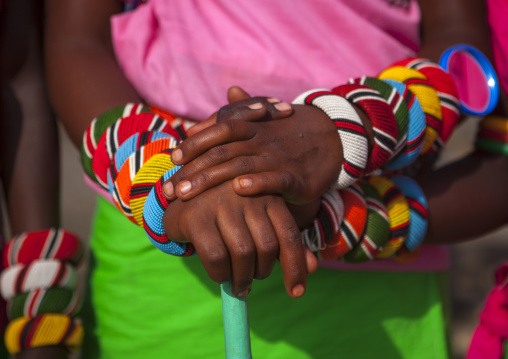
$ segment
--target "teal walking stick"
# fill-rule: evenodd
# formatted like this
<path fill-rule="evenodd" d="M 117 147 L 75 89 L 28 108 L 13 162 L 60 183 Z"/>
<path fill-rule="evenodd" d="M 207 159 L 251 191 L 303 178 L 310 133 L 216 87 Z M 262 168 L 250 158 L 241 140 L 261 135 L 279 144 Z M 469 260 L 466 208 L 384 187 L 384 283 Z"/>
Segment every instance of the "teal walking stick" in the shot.
<path fill-rule="evenodd" d="M 226 359 L 252 359 L 250 340 L 250 331 L 248 315 L 248 308 L 246 296 L 239 298 L 234 296 L 231 291 L 231 282 L 221 284 L 222 307 L 225 347 Z"/>

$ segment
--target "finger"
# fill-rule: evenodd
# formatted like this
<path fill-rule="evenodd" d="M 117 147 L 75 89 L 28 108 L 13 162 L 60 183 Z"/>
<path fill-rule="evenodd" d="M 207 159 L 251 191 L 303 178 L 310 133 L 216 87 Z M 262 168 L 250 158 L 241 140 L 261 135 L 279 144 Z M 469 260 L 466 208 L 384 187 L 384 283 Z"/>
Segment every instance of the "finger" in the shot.
<path fill-rule="evenodd" d="M 242 214 L 238 212 L 231 212 L 218 216 L 218 226 L 224 242 L 231 258 L 232 281 L 232 292 L 235 296 L 242 297 L 247 296 L 251 289 L 255 271 L 256 247 Z"/>
<path fill-rule="evenodd" d="M 256 264 L 254 278 L 259 280 L 267 278 L 271 274 L 279 252 L 279 246 L 276 234 L 270 219 L 268 216 L 264 207 L 258 207 L 252 206 L 245 209 L 245 220 L 252 236 L 256 249 Z"/>
<path fill-rule="evenodd" d="M 217 117 L 217 112 L 216 112 L 206 120 L 202 122 L 200 122 L 194 125 L 187 130 L 187 136 L 189 137 L 203 130 L 204 129 L 209 127 L 216 123 Z"/>
<path fill-rule="evenodd" d="M 294 219 L 281 198 L 280 201 L 275 201 L 267 207 L 267 212 L 271 220 L 278 238 L 279 246 L 279 259 L 282 269 L 285 287 L 287 292 L 291 297 L 296 298 L 300 297 L 305 293 L 306 287 L 307 266 L 306 262 L 306 258 L 299 229 Z"/>
<path fill-rule="evenodd" d="M 310 274 L 314 273 L 317 270 L 318 266 L 318 261 L 316 257 L 309 249 L 305 247 L 304 250 L 306 259 L 307 267 L 307 273 Z"/>
<path fill-rule="evenodd" d="M 291 105 L 276 98 L 258 97 L 254 97 L 232 103 L 223 107 L 218 111 L 217 122 L 220 122 L 226 120 L 261 121 L 270 121 L 285 118 L 293 114 L 293 109 Z"/>
<path fill-rule="evenodd" d="M 257 131 L 249 122 L 239 121 L 223 121 L 223 122 L 215 124 L 188 138 L 178 145 L 172 153 L 172 162 L 178 165 L 184 165 L 203 153 L 212 148 L 223 144 L 231 142 L 247 140 L 253 137 Z"/>
<path fill-rule="evenodd" d="M 215 224 L 213 224 L 203 227 L 202 222 L 196 224 L 189 239 L 192 243 L 209 277 L 214 281 L 218 283 L 224 283 L 232 279 L 231 266 L 231 260 L 227 249 L 224 243 L 220 232 Z"/>
<path fill-rule="evenodd" d="M 266 162 L 264 158 L 260 156 L 239 156 L 228 161 L 211 167 L 201 168 L 200 157 L 185 167 L 190 167 L 188 172 L 184 172 L 182 176 L 175 174 L 170 180 L 174 186 L 174 195 L 179 198 L 186 200 L 193 198 L 206 190 L 241 175 L 259 172 L 266 169 Z M 206 160 L 205 164 L 209 163 L 212 164 L 211 160 Z"/>
<path fill-rule="evenodd" d="M 233 86 L 228 89 L 227 98 L 229 103 L 231 103 L 247 99 L 251 97 L 248 93 L 241 88 L 237 86 Z"/>
<path fill-rule="evenodd" d="M 286 200 L 291 201 L 293 193 L 297 193 L 302 185 L 298 179 L 291 173 L 287 171 L 277 171 L 273 172 L 251 173 L 250 174 L 238 177 L 233 180 L 233 187 L 236 193 L 243 196 L 249 196 L 261 194 L 279 194 L 284 195 Z"/>

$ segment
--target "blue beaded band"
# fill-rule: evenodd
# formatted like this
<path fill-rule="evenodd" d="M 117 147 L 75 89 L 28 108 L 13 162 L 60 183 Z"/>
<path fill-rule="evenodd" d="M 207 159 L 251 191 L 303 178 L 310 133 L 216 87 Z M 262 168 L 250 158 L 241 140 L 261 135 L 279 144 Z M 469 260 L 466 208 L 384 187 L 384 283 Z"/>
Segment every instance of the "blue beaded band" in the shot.
<path fill-rule="evenodd" d="M 194 249 L 191 243 L 186 243 L 174 242 L 167 237 L 163 226 L 163 217 L 166 209 L 170 202 L 162 195 L 162 185 L 174 174 L 182 167 L 180 166 L 176 166 L 169 170 L 160 178 L 147 196 L 143 209 L 143 222 L 146 233 L 149 239 L 154 246 L 163 252 L 175 256 L 188 256 L 194 254 Z"/>

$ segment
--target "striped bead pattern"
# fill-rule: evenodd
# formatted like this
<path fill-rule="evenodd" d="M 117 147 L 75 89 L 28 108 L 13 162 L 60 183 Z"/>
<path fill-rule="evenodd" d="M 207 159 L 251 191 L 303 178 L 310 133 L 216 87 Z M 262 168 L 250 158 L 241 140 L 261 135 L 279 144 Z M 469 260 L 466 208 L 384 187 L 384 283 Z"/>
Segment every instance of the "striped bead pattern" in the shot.
<path fill-rule="evenodd" d="M 426 131 L 422 153 L 427 153 L 437 139 L 442 127 L 442 112 L 439 98 L 436 91 L 429 83 L 427 78 L 419 71 L 401 66 L 393 66 L 383 71 L 378 77 L 381 79 L 390 79 L 402 82 L 415 94 L 419 101 L 425 114 L 426 120 Z"/>
<path fill-rule="evenodd" d="M 137 174 L 147 161 L 148 161 L 155 155 L 169 149 L 169 146 L 174 142 L 172 138 L 165 138 L 161 139 L 158 139 L 143 146 L 138 150 L 131 154 L 120 170 L 114 182 L 110 173 L 108 176 L 108 181 L 109 191 L 112 198 L 117 207 L 129 220 L 135 224 L 137 224 L 134 218 L 131 207 L 131 192 L 132 184 Z"/>
<path fill-rule="evenodd" d="M 390 232 L 390 225 L 387 210 L 382 198 L 373 186 L 363 181 L 359 181 L 358 183 L 362 189 L 365 196 L 367 207 L 367 219 L 366 228 L 360 243 L 350 252 L 343 257 L 344 262 L 361 262 L 373 260 L 381 250 L 389 238 Z"/>
<path fill-rule="evenodd" d="M 83 167 L 86 175 L 95 182 L 96 178 L 93 169 L 92 162 L 97 145 L 100 139 L 108 127 L 120 119 L 134 114 L 145 113 L 151 113 L 150 109 L 142 104 L 128 103 L 127 104 L 113 108 L 94 118 L 84 134 L 81 151 L 81 158 Z"/>
<path fill-rule="evenodd" d="M 59 228 L 52 228 L 44 230 L 31 232 L 25 232 L 12 238 L 6 245 L 3 252 L 3 261 L 4 267 L 9 267 L 18 264 L 28 264 L 35 260 L 44 259 L 57 259 L 75 264 L 79 264 L 84 255 L 84 248 L 82 243 L 78 237 L 74 234 Z"/>
<path fill-rule="evenodd" d="M 41 314 L 52 313 L 59 313 L 68 315 L 72 315 L 77 313 L 81 307 L 81 301 L 80 297 L 75 291 L 63 288 L 50 288 L 48 289 L 37 289 L 22 293 L 13 297 L 7 304 L 7 311 L 8 317 L 12 320 L 24 316 L 34 317 Z"/>
<path fill-rule="evenodd" d="M 131 208 L 134 219 L 139 226 L 143 227 L 143 209 L 146 198 L 157 181 L 163 176 L 165 172 L 169 170 L 175 166 L 171 160 L 172 149 L 169 149 L 155 155 L 151 158 L 145 164 L 137 173 L 132 183 L 130 198 Z"/>
<path fill-rule="evenodd" d="M 426 198 L 421 188 L 415 181 L 408 177 L 398 176 L 391 176 L 390 179 L 398 188 L 405 197 L 409 206 L 410 216 L 410 220 L 408 233 L 403 245 L 399 250 L 398 253 L 411 252 L 415 250 L 422 242 L 426 234 L 428 221 L 428 207 Z"/>
<path fill-rule="evenodd" d="M 93 157 L 92 164 L 96 179 L 99 185 L 108 191 L 107 180 L 107 172 L 110 168 L 112 159 L 116 151 L 124 141 L 135 133 L 149 131 L 155 131 L 167 133 L 175 139 L 180 140 L 176 131 L 172 128 L 168 122 L 154 114 L 143 113 L 120 119 L 110 126 L 109 126 L 104 134 L 100 139 Z"/>
<path fill-rule="evenodd" d="M 475 142 L 475 146 L 477 149 L 502 155 L 508 155 L 508 118 L 497 116 L 487 116 L 480 122 L 479 131 Z"/>
<path fill-rule="evenodd" d="M 359 185 L 356 183 L 346 188 L 339 191 L 344 203 L 344 217 L 341 224 L 339 233 L 336 233 L 330 241 L 326 244 L 326 248 L 318 252 L 318 258 L 324 260 L 332 260 L 340 258 L 354 248 L 360 240 L 364 232 L 367 216 L 367 211 L 366 202 L 364 198 L 363 192 Z"/>
<path fill-rule="evenodd" d="M 376 256 L 376 258 L 387 258 L 396 253 L 403 244 L 407 236 L 409 229 L 409 223 L 410 219 L 409 206 L 405 198 L 395 184 L 387 178 L 378 176 L 371 176 L 368 180 L 369 184 L 375 187 L 378 192 L 381 196 L 386 207 L 390 222 L 390 235 L 388 240 L 383 248 Z"/>
<path fill-rule="evenodd" d="M 33 318 L 29 317 L 24 317 L 18 318 L 10 322 L 6 330 L 5 337 L 5 341 L 7 349 L 12 356 L 26 349 L 47 346 L 52 346 L 61 345 L 66 347 L 71 351 L 77 350 L 83 342 L 84 332 L 80 319 L 73 319 L 66 315 L 52 314 L 43 314 Z"/>
<path fill-rule="evenodd" d="M 175 166 L 165 173 L 157 182 L 148 195 L 144 204 L 143 213 L 143 226 L 149 239 L 154 246 L 165 253 L 178 256 L 188 256 L 194 254 L 194 246 L 190 243 L 186 243 L 174 242 L 166 236 L 163 224 L 163 217 L 166 210 L 170 203 L 163 194 L 162 185 L 182 166 Z"/>
<path fill-rule="evenodd" d="M 340 229 L 344 214 L 344 204 L 340 192 L 336 186 L 332 186 L 329 190 L 322 195 L 320 208 L 311 228 L 307 229 L 302 232 L 302 240 L 305 246 L 315 254 L 319 251 L 325 249 L 327 244 Z"/>
<path fill-rule="evenodd" d="M 292 104 L 301 104 L 312 105 L 322 110 L 333 122 L 336 127 L 342 143 L 344 158 L 337 183 L 340 188 L 346 188 L 360 178 L 366 166 L 368 157 L 368 143 L 363 123 L 351 104 L 345 99 L 327 90 L 318 89 L 305 92 L 297 97 Z"/>
<path fill-rule="evenodd" d="M 425 115 L 418 99 L 403 83 L 393 80 L 383 80 L 397 90 L 404 100 L 408 108 L 409 119 L 407 133 L 407 143 L 400 153 L 390 160 L 384 168 L 388 170 L 397 170 L 405 167 L 412 163 L 418 156 L 423 148 L 426 126 Z"/>
<path fill-rule="evenodd" d="M 140 133 L 136 133 L 123 142 L 114 155 L 111 161 L 110 169 L 113 182 L 115 179 L 122 166 L 130 155 L 141 149 L 142 147 L 159 139 L 170 139 L 169 145 L 165 148 L 171 148 L 177 146 L 181 142 L 168 135 L 168 134 L 156 131 L 147 131 Z"/>
<path fill-rule="evenodd" d="M 437 91 L 442 111 L 442 128 L 436 141 L 430 152 L 437 151 L 441 149 L 446 143 L 452 134 L 460 119 L 460 105 L 458 92 L 454 82 L 449 74 L 442 69 L 439 65 L 427 59 L 419 58 L 409 58 L 393 64 L 395 66 L 399 65 L 414 69 L 422 73 L 427 79 L 430 85 Z"/>
<path fill-rule="evenodd" d="M 4 270 L 0 279 L 0 285 L 3 299 L 9 300 L 13 297 L 24 292 L 36 289 L 41 289 L 57 287 L 75 290 L 77 282 L 76 271 L 72 265 L 56 260 L 36 260 L 27 265 L 15 265 Z"/>
<path fill-rule="evenodd" d="M 372 77 L 362 76 L 364 77 L 350 80 L 350 83 L 364 85 L 372 88 L 379 92 L 384 99 L 386 100 L 392 111 L 395 117 L 397 126 L 397 142 L 392 157 L 398 154 L 407 143 L 407 138 L 409 118 L 409 112 L 408 107 L 404 99 L 393 86 L 382 80 Z"/>
<path fill-rule="evenodd" d="M 375 170 L 381 168 L 386 164 L 393 154 L 397 143 L 397 126 L 395 117 L 393 112 L 386 101 L 378 91 L 368 86 L 353 84 L 347 84 L 333 88 L 332 92 L 347 99 L 349 101 L 357 105 L 366 113 L 372 124 L 374 135 L 374 141 L 372 150 L 366 166 L 365 173 L 371 173 Z"/>

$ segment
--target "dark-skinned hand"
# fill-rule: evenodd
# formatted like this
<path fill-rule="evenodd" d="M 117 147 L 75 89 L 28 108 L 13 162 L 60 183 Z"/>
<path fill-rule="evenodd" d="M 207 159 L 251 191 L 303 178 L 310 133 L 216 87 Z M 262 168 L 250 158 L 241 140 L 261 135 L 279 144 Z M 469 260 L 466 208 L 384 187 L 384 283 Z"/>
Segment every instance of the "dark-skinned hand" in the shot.
<path fill-rule="evenodd" d="M 227 181 L 202 193 L 197 197 L 187 200 L 177 199 L 171 203 L 165 213 L 163 221 L 165 230 L 168 237 L 180 242 L 192 242 L 201 261 L 210 278 L 216 282 L 221 283 L 232 280 L 232 291 L 237 296 L 246 296 L 250 291 L 253 279 L 263 279 L 269 276 L 276 261 L 280 261 L 286 290 L 291 297 L 300 297 L 305 292 L 306 276 L 317 268 L 317 259 L 303 246 L 299 228 L 281 196 L 275 195 L 265 195 L 246 197 L 239 196 L 233 189 L 231 181 Z"/>
<path fill-rule="evenodd" d="M 216 124 L 211 121 L 200 126 L 199 131 L 180 144 L 174 152 L 172 157 L 175 164 L 186 165 L 165 184 L 164 189 L 168 198 L 190 199 L 206 190 L 223 182 L 234 178 L 233 187 L 238 194 L 246 196 L 263 193 L 281 194 L 289 204 L 304 204 L 316 199 L 334 182 L 338 175 L 342 161 L 342 150 L 340 140 L 336 130 L 329 118 L 320 110 L 311 106 L 294 105 L 292 114 L 286 102 L 281 106 L 277 99 L 257 97 L 249 98 L 247 94 L 244 99 L 224 107 L 218 112 Z M 277 105 L 284 110 L 279 111 Z"/>

